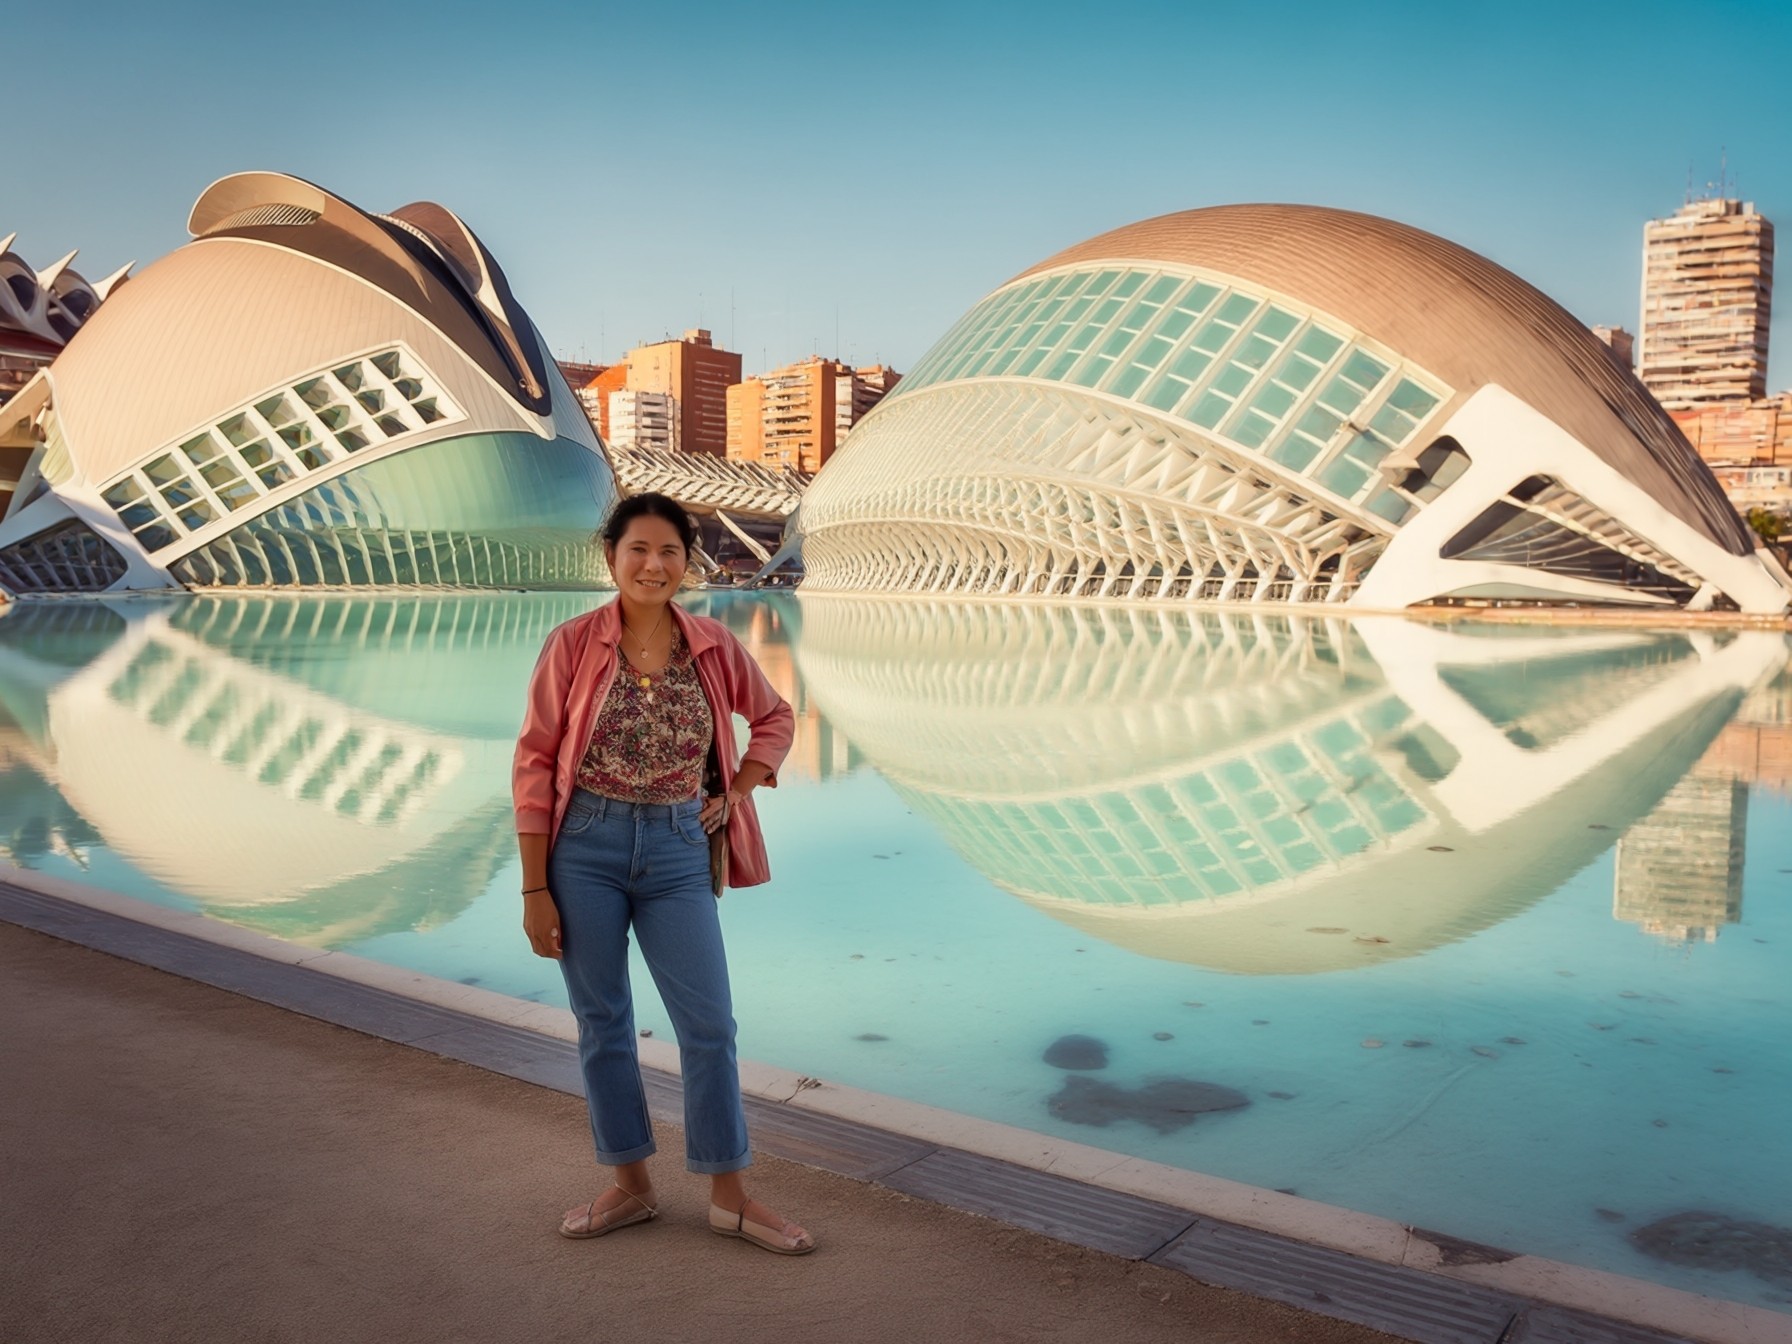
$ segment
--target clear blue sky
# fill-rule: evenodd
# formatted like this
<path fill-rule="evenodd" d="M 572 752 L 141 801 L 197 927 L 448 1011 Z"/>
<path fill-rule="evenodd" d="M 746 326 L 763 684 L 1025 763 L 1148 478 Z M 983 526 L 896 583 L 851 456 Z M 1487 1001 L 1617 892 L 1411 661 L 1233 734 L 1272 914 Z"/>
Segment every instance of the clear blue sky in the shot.
<path fill-rule="evenodd" d="M 307 177 L 372 211 L 432 198 L 455 210 L 487 241 L 558 355 L 608 361 L 630 345 L 701 324 L 745 354 L 748 372 L 815 351 L 906 368 L 983 292 L 1054 251 L 1108 228 L 1171 210 L 1242 201 L 1306 202 L 1370 211 L 1440 233 L 1506 264 L 1586 320 L 1636 328 L 1642 222 L 1680 205 L 1691 168 L 1701 188 L 1725 151 L 1739 191 L 1781 226 L 1785 249 L 1771 386 L 1792 384 L 1792 4 L 1762 0 L 1514 3 L 1106 3 L 677 5 L 318 2 L 288 6 L 8 0 L 3 28 L 10 72 L 0 229 L 38 266 L 79 246 L 78 267 L 94 279 L 133 257 L 145 264 L 183 242 L 186 211 L 207 182 L 232 171 L 267 167 Z"/>

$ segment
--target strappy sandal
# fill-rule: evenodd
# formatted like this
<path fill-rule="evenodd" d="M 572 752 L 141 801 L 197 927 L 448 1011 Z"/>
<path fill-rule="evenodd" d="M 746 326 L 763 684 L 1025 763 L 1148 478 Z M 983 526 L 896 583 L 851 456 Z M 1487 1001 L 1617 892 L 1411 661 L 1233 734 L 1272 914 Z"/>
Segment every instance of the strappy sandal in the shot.
<path fill-rule="evenodd" d="M 710 1229 L 719 1235 L 742 1239 L 774 1253 L 784 1255 L 805 1255 L 815 1250 L 815 1242 L 808 1232 L 786 1220 L 781 1228 L 748 1220 L 744 1214 L 750 1200 L 734 1213 L 712 1203 L 709 1210 Z"/>
<path fill-rule="evenodd" d="M 576 1210 L 564 1218 L 558 1230 L 561 1236 L 571 1239 L 586 1239 L 600 1237 L 624 1227 L 652 1220 L 657 1216 L 657 1205 L 649 1203 L 639 1195 L 625 1191 L 625 1195 L 638 1207 L 625 1213 L 620 1211 L 629 1208 L 626 1203 L 601 1212 L 595 1209 L 599 1197 L 593 1199 L 582 1211 Z"/>

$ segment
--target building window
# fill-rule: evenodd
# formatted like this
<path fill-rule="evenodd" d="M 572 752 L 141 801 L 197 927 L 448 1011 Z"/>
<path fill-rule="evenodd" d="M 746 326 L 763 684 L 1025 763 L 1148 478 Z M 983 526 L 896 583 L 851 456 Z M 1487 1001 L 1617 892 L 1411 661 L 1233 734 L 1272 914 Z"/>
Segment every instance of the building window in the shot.
<path fill-rule="evenodd" d="M 992 295 L 959 322 L 890 396 L 894 399 L 937 383 L 969 378 L 1016 377 L 1069 383 L 1136 402 L 1315 480 L 1321 487 L 1392 522 L 1401 522 L 1424 500 L 1389 489 L 1379 469 L 1383 461 L 1410 442 L 1449 394 L 1434 380 L 1320 320 L 1259 294 L 1181 270 L 1109 269 L 1038 276 Z"/>
<path fill-rule="evenodd" d="M 411 351 L 394 347 L 316 371 L 228 413 L 212 425 L 155 454 L 105 486 L 101 495 L 147 551 L 161 550 L 293 482 L 374 445 L 386 445 L 435 425 L 462 419 L 462 415 Z"/>

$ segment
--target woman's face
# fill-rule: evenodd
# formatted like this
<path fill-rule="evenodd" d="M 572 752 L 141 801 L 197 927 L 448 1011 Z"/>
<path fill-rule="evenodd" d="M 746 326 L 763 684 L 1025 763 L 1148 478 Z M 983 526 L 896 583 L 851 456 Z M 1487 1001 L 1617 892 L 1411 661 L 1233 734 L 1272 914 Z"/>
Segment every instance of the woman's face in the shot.
<path fill-rule="evenodd" d="M 688 563 L 685 546 L 678 530 L 671 522 L 657 516 L 645 515 L 631 520 L 619 542 L 605 551 L 609 566 L 621 593 L 635 604 L 654 605 L 669 602 L 678 590 Z"/>

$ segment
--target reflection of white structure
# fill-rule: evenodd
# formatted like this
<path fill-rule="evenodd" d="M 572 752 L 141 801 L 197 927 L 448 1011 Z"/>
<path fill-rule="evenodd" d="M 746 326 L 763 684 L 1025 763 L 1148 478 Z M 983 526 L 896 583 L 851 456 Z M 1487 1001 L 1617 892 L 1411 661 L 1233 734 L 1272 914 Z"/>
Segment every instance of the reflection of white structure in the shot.
<path fill-rule="evenodd" d="M 1491 924 L 1544 895 L 1603 850 L 1693 763 L 1748 690 L 1786 661 L 1781 636 L 1751 633 L 1726 643 L 1636 631 L 1585 635 L 1439 628 L 1389 620 L 1355 623 L 1111 608 L 958 605 L 823 597 L 805 601 L 798 657 L 808 689 L 829 719 L 991 880 L 1069 923 L 1148 954 L 1247 972 L 1328 970 L 1409 955 Z"/>
<path fill-rule="evenodd" d="M 1445 597 L 1704 606 L 1723 598 L 1748 611 L 1784 611 L 1792 582 L 1763 551 L 1669 417 L 1586 329 L 1538 291 L 1485 259 L 1428 234 L 1378 218 L 1307 207 L 1233 206 L 1175 214 L 1117 230 L 1056 255 L 1002 286 L 972 309 L 868 417 L 808 491 L 799 517 L 808 585 L 826 589 L 1339 603 L 1386 610 Z"/>
<path fill-rule="evenodd" d="M 196 202 L 188 225 L 195 239 L 147 268 L 93 314 L 58 357 L 0 412 L 0 447 L 26 445 L 32 455 L 0 529 L 0 583 L 14 591 L 94 591 L 164 587 L 338 585 L 587 586 L 602 574 L 589 538 L 616 490 L 596 437 L 492 256 L 457 216 L 428 202 L 374 216 L 298 178 L 249 172 L 215 182 Z"/>
<path fill-rule="evenodd" d="M 328 944 L 446 919 L 478 894 L 514 849 L 506 783 L 513 744 L 511 713 L 463 708 L 465 677 L 481 677 L 489 661 L 499 682 L 523 676 L 547 629 L 589 603 L 582 599 L 468 597 L 439 599 L 191 600 L 131 615 L 105 651 L 47 687 L 42 714 L 42 772 L 113 851 L 172 890 L 194 897 L 218 913 L 301 941 Z M 15 683 L 37 635 L 30 610 L 0 622 L 0 664 Z M 381 703 L 400 656 L 426 681 L 460 687 L 459 697 L 414 686 Z M 289 651 L 300 679 L 277 668 Z"/>

